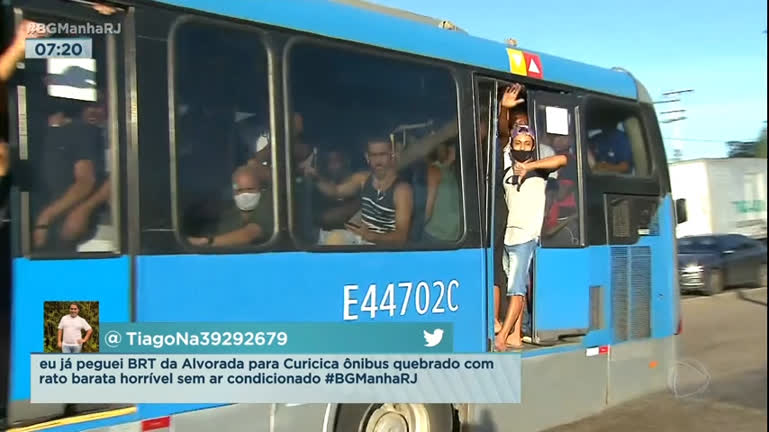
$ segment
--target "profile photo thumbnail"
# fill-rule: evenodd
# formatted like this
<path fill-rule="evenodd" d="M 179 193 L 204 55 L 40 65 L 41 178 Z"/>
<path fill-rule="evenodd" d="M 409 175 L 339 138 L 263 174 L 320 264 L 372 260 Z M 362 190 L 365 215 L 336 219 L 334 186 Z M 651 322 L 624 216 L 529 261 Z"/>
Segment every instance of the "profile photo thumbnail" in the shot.
<path fill-rule="evenodd" d="M 99 301 L 45 301 L 44 306 L 44 353 L 94 353 L 99 352 Z"/>

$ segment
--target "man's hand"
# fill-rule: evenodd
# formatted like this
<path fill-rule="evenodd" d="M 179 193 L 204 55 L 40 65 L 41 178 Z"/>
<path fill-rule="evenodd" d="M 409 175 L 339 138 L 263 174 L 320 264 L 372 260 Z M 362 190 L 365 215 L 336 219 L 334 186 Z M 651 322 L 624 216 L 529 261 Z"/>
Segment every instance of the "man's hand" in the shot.
<path fill-rule="evenodd" d="M 91 7 L 98 12 L 103 15 L 111 15 L 117 12 L 119 10 L 115 8 L 114 7 L 103 4 L 95 4 Z"/>
<path fill-rule="evenodd" d="M 513 169 L 515 175 L 519 176 L 519 182 L 523 180 L 523 179 L 529 171 L 527 162 L 522 163 L 520 162 L 516 162 Z"/>
<path fill-rule="evenodd" d="M 361 237 L 362 240 L 367 241 L 371 241 L 371 239 L 373 232 L 368 229 L 365 225 L 358 226 L 350 223 L 345 224 L 346 229 Z"/>
<path fill-rule="evenodd" d="M 78 345 L 82 345 L 84 342 L 84 340 L 79 338 L 78 340 L 77 338 L 77 343 Z"/>
<path fill-rule="evenodd" d="M 62 342 L 60 341 L 57 342 L 57 347 L 60 348 L 62 347 Z"/>
<path fill-rule="evenodd" d="M 33 234 L 33 243 L 35 248 L 40 248 L 44 246 L 46 242 L 48 233 L 48 228 L 35 228 Z"/>
<path fill-rule="evenodd" d="M 192 244 L 198 246 L 203 246 L 208 244 L 208 239 L 204 237 L 188 237 L 188 241 Z"/>
<path fill-rule="evenodd" d="M 23 20 L 17 29 L 13 42 L 14 45 L 24 47 L 26 39 L 33 39 L 46 37 L 47 33 L 43 27 L 38 23 L 28 20 Z"/>
<path fill-rule="evenodd" d="M 519 84 L 515 84 L 506 88 L 503 94 L 501 102 L 501 106 L 506 109 L 510 109 L 514 108 L 519 105 L 524 103 L 524 99 L 518 97 L 524 88 Z"/>

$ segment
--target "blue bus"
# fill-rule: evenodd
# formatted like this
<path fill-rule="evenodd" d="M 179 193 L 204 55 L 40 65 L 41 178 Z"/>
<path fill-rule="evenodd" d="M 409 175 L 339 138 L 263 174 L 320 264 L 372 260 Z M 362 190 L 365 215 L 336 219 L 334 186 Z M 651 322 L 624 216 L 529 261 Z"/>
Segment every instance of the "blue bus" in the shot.
<path fill-rule="evenodd" d="M 649 93 L 628 71 L 592 66 L 471 36 L 452 23 L 355 1 L 312 1 L 114 0 L 106 7 L 89 1 L 11 0 L 2 6 L 5 40 L 24 18 L 46 24 L 50 37 L 87 38 L 79 57 L 27 58 L 7 85 L 10 148 L 12 152 L 11 223 L 4 226 L 2 313 L 0 380 L 3 425 L 13 431 L 270 430 L 374 431 L 400 424 L 403 430 L 539 430 L 588 416 L 616 404 L 664 388 L 676 358 L 676 335 L 681 331 L 674 226 L 685 218 L 683 202 L 673 202 L 662 138 Z M 548 207 L 533 263 L 528 308 L 531 326 L 522 356 L 522 403 L 513 405 L 326 404 L 208 405 L 30 404 L 30 353 L 56 350 L 55 325 L 40 324 L 49 304 L 98 302 L 99 322 L 453 322 L 455 352 L 491 352 L 494 336 L 495 216 L 500 204 L 495 189 L 499 95 L 511 84 L 525 85 L 526 111 L 539 141 L 538 151 L 571 155 L 573 163 L 548 181 Z M 360 199 L 331 199 L 320 193 L 311 171 L 337 177 L 368 170 L 364 144 L 376 137 L 391 144 L 390 160 L 411 193 L 411 214 L 405 234 L 390 242 L 370 242 L 344 228 L 360 214 Z M 243 220 L 232 220 L 233 190 L 249 189 L 259 211 L 258 229 L 243 229 Z M 596 148 L 596 133 L 619 135 L 622 148 Z M 430 172 L 443 161 L 452 164 L 437 193 Z M 245 165 L 253 184 L 244 186 L 235 174 Z M 443 145 L 454 157 L 441 160 Z"/>

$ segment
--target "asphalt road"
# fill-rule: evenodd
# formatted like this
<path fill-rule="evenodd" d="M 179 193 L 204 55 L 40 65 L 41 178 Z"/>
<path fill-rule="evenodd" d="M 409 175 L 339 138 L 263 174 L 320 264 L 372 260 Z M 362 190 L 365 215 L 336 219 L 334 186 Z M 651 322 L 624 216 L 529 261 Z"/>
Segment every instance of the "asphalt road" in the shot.
<path fill-rule="evenodd" d="M 720 432 L 767 431 L 767 289 L 729 291 L 713 297 L 686 296 L 683 301 L 684 327 L 679 341 L 680 359 L 703 370 L 710 376 L 709 385 L 704 375 L 693 368 L 681 373 L 682 390 L 686 393 L 696 393 L 700 388 L 705 390 L 693 396 L 677 397 L 671 391 L 654 395 L 609 409 L 598 415 L 570 424 L 551 429 L 547 432 L 610 432 L 623 431 L 641 432 L 672 431 Z"/>

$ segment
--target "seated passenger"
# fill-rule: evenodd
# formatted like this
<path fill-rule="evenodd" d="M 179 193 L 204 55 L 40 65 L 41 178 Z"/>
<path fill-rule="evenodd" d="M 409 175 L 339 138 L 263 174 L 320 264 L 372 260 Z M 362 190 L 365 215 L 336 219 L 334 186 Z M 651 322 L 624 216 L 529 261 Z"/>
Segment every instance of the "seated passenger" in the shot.
<path fill-rule="evenodd" d="M 79 244 L 78 252 L 113 250 L 117 237 L 112 221 L 112 216 L 109 201 L 111 192 L 110 188 L 111 150 L 108 137 L 106 100 L 103 93 L 99 91 L 98 103 L 89 104 L 83 111 L 82 117 L 85 122 L 100 129 L 105 152 L 104 177 L 105 179 L 86 200 L 74 208 L 67 217 L 62 228 L 62 237 L 70 240 L 84 242 Z"/>
<path fill-rule="evenodd" d="M 255 170 L 249 166 L 237 168 L 233 176 L 233 195 L 234 205 L 220 215 L 218 224 L 215 234 L 205 237 L 189 237 L 188 240 L 191 244 L 201 246 L 243 246 L 268 239 L 272 235 L 273 227 L 273 216 L 271 192 L 270 188 L 262 188 Z"/>
<path fill-rule="evenodd" d="M 357 196 L 361 198 L 361 210 L 360 225 L 351 222 L 346 225 L 347 229 L 360 237 L 362 241 L 379 245 L 403 246 L 408 240 L 413 208 L 413 193 L 410 185 L 398 178 L 395 155 L 391 143 L 386 140 L 374 140 L 367 143 L 366 159 L 371 171 L 354 173 L 342 183 L 336 184 L 318 176 L 316 186 L 326 196 L 343 198 Z M 307 173 L 317 176 L 316 171 L 310 168 Z"/>
<path fill-rule="evenodd" d="M 428 167 L 427 180 L 428 187 L 424 234 L 425 240 L 435 243 L 457 241 L 461 233 L 460 220 L 461 211 L 459 186 L 456 167 L 456 150 L 454 145 L 450 140 L 439 145 L 435 155 L 435 161 Z"/>
<path fill-rule="evenodd" d="M 236 157 L 235 166 L 240 166 L 247 164 L 253 167 L 263 185 L 271 184 L 272 166 L 272 150 L 270 129 L 256 116 L 251 116 L 236 123 L 235 130 L 235 151 Z M 296 112 L 293 116 L 293 132 L 294 140 L 293 145 L 295 149 L 303 146 L 303 116 Z"/>
<path fill-rule="evenodd" d="M 589 163 L 593 172 L 628 174 L 633 172 L 633 157 L 630 142 L 625 132 L 617 129 L 617 122 L 609 120 L 604 122 L 599 126 L 602 132 L 590 138 L 589 159 Z"/>
<path fill-rule="evenodd" d="M 35 218 L 33 229 L 33 246 L 37 249 L 45 248 L 49 250 L 74 251 L 78 243 L 62 232 L 62 224 L 68 214 L 91 195 L 100 182 L 104 172 L 104 150 L 100 129 L 81 120 L 82 103 L 71 100 L 58 100 L 51 98 L 61 109 L 49 117 L 47 129 L 40 150 L 41 158 L 37 173 L 38 181 L 33 194 Z"/>

